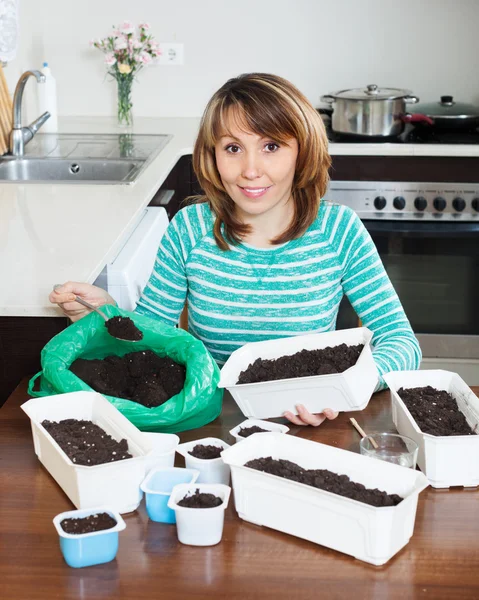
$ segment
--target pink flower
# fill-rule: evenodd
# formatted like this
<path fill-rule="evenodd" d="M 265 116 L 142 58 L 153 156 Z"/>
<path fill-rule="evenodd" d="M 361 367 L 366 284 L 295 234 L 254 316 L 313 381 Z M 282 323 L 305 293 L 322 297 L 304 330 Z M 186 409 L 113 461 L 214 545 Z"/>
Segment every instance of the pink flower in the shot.
<path fill-rule="evenodd" d="M 108 66 L 112 66 L 116 63 L 116 59 L 113 53 L 107 53 L 105 56 L 105 64 Z"/>
<path fill-rule="evenodd" d="M 128 45 L 127 40 L 123 35 L 114 40 L 114 49 L 117 50 L 121 50 L 126 49 Z"/>
<path fill-rule="evenodd" d="M 139 62 L 145 65 L 147 65 L 152 62 L 152 58 L 148 53 L 143 51 L 143 52 L 140 53 L 139 58 Z"/>
<path fill-rule="evenodd" d="M 142 48 L 143 44 L 139 41 L 137 40 L 133 40 L 132 45 L 133 48 L 136 49 Z"/>
<path fill-rule="evenodd" d="M 141 29 L 147 31 L 151 28 L 150 27 L 149 23 L 143 23 L 139 24 L 139 29 Z"/>
<path fill-rule="evenodd" d="M 120 30 L 116 27 L 114 27 L 112 31 L 112 35 L 113 37 L 117 37 L 121 35 L 121 34 Z"/>
<path fill-rule="evenodd" d="M 126 35 L 134 33 L 135 29 L 134 25 L 130 22 L 128 21 L 124 21 L 119 27 L 120 32 Z"/>

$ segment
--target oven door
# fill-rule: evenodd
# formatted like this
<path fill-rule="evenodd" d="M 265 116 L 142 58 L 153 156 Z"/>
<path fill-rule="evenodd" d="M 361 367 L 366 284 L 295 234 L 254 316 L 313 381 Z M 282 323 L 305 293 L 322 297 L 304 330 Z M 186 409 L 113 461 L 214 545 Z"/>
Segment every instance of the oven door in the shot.
<path fill-rule="evenodd" d="M 377 248 L 386 270 L 401 301 L 412 327 L 420 342 L 424 357 L 431 357 L 464 360 L 479 359 L 479 222 L 427 222 L 390 220 L 362 220 Z M 337 327 L 350 327 L 357 325 L 357 317 L 346 300 L 341 307 Z"/>

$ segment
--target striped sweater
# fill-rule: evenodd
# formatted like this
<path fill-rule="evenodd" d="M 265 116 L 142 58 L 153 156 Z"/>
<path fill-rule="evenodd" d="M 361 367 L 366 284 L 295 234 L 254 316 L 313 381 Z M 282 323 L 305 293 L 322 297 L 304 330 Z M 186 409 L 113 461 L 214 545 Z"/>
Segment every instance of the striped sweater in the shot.
<path fill-rule="evenodd" d="M 349 208 L 322 200 L 316 219 L 303 236 L 280 246 L 256 248 L 245 243 L 234 245 L 226 252 L 217 247 L 213 234 L 214 215 L 206 203 L 191 205 L 178 212 L 169 225 L 161 241 L 153 271 L 138 303 L 136 312 L 176 325 L 186 300 L 189 332 L 201 340 L 221 367 L 233 351 L 246 343 L 309 333 L 334 331 L 341 298 L 346 294 L 362 323 L 372 331 L 373 355 L 380 375 L 393 370 L 417 369 L 421 359 L 420 347 L 396 293 L 386 273 L 371 237 L 355 213 Z M 379 387 L 385 387 L 381 378 Z"/>

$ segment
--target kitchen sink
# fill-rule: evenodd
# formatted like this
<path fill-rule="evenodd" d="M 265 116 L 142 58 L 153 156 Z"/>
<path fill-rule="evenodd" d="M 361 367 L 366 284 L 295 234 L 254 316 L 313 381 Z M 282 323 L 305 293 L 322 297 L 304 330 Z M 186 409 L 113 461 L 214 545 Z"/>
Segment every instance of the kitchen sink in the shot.
<path fill-rule="evenodd" d="M 24 157 L 5 156 L 0 158 L 0 183 L 32 183 L 131 184 L 135 182 L 141 173 L 161 151 L 172 137 L 167 135 L 120 134 L 38 134 L 26 148 Z"/>

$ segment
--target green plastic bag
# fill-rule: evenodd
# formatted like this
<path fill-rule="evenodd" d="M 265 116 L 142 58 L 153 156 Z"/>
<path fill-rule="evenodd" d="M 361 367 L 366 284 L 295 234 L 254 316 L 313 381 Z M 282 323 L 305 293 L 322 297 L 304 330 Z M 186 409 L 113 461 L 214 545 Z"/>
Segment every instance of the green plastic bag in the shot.
<path fill-rule="evenodd" d="M 172 433 L 201 427 L 215 419 L 221 412 L 223 390 L 217 387 L 220 375 L 218 366 L 202 342 L 187 332 L 142 315 L 131 313 L 106 304 L 101 310 L 109 317 L 118 315 L 131 317 L 144 336 L 140 342 L 130 342 L 118 340 L 109 335 L 101 316 L 95 311 L 72 324 L 49 341 L 41 352 L 41 371 L 30 380 L 28 392 L 32 396 L 44 396 L 83 390 L 92 391 L 90 387 L 68 369 L 77 358 L 90 359 L 102 359 L 109 355 L 122 356 L 133 351 L 151 350 L 160 356 L 167 356 L 186 367 L 186 378 L 183 390 L 159 407 L 149 408 L 132 401 L 111 396 L 105 396 L 119 411 L 141 430 Z M 34 390 L 35 381 L 40 376 L 40 389 Z"/>

